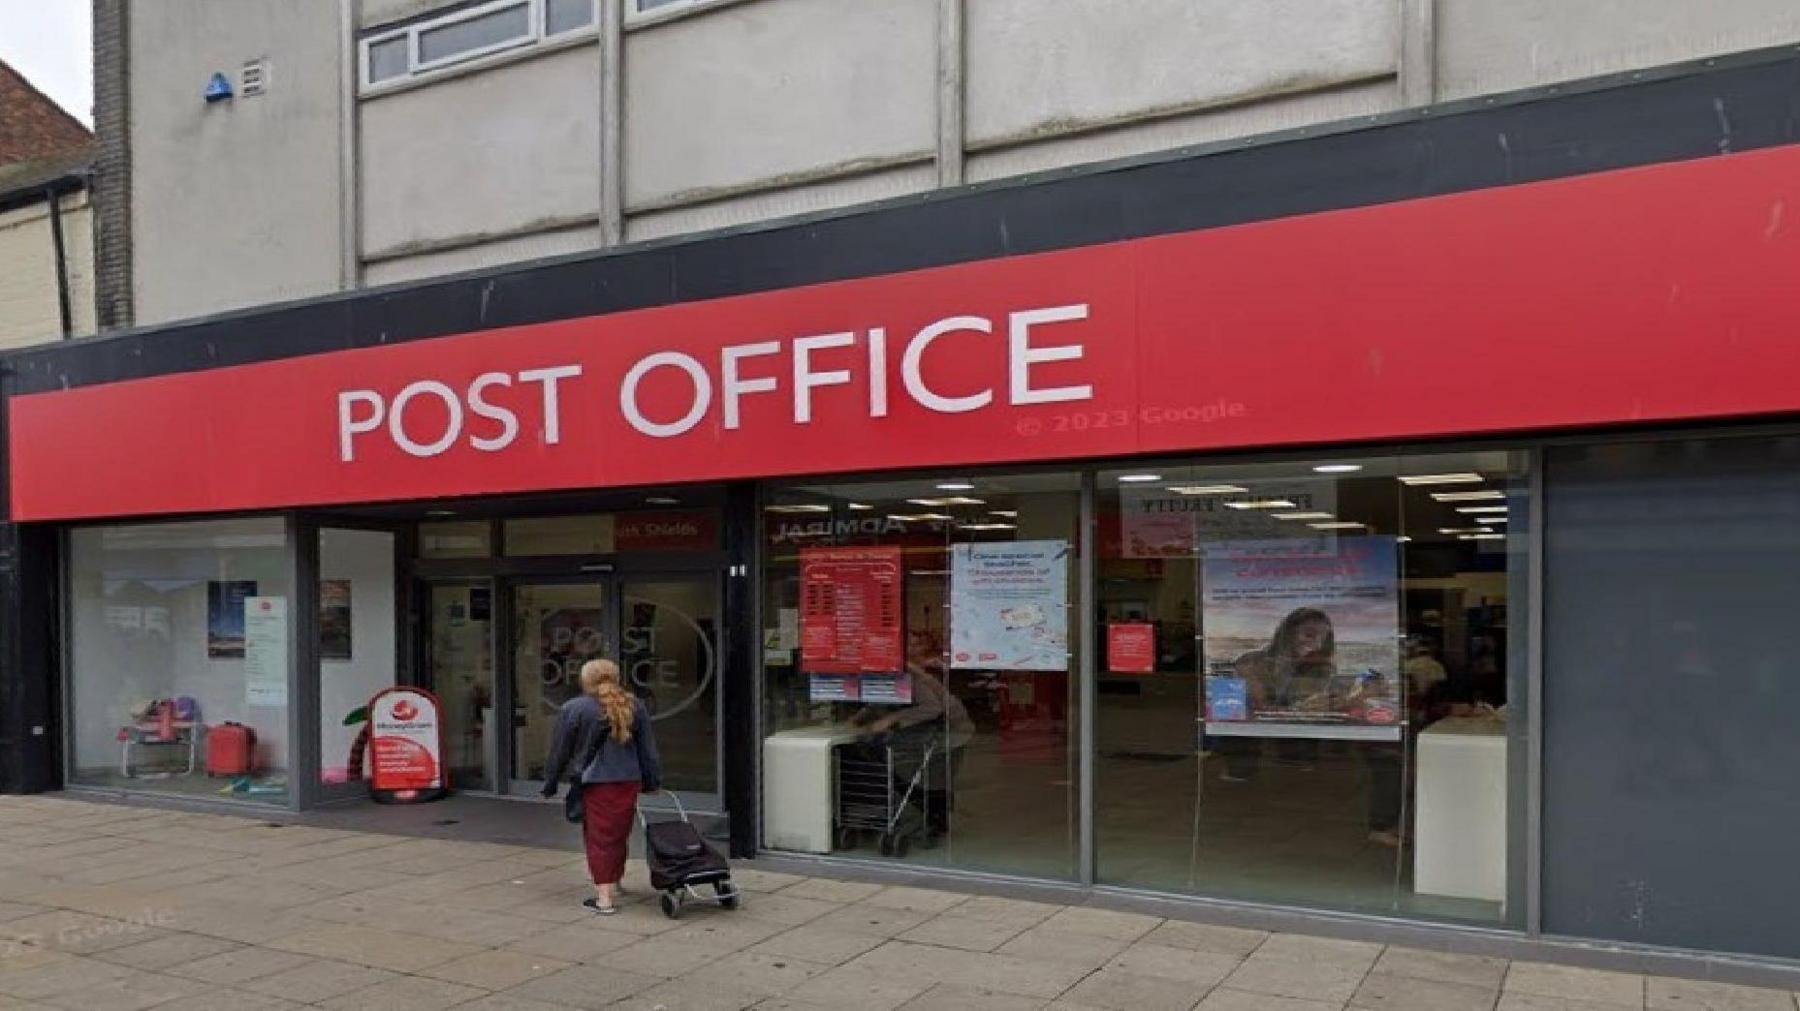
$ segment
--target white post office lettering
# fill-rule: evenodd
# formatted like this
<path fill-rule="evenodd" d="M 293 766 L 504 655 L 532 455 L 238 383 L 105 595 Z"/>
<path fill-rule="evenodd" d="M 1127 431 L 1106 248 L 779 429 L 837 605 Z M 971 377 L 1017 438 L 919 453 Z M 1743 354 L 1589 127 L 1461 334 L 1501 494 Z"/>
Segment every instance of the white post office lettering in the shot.
<path fill-rule="evenodd" d="M 727 346 L 720 350 L 718 369 L 722 428 L 735 431 L 744 425 L 743 401 L 746 396 L 779 392 L 784 369 L 755 366 L 757 359 L 780 355 L 789 344 L 790 417 L 794 424 L 810 424 L 818 414 L 815 391 L 852 384 L 856 378 L 849 368 L 818 368 L 815 356 L 866 342 L 868 373 L 868 416 L 875 419 L 889 416 L 887 331 L 875 326 L 863 332 L 846 331 Z M 714 380 L 700 360 L 678 352 L 659 352 L 638 361 L 627 373 L 619 395 L 624 418 L 637 432 L 656 438 L 677 437 L 693 429 L 710 412 Z M 1083 359 L 1086 349 L 1080 342 L 1044 347 L 1033 344 L 1034 333 L 1053 324 L 1087 320 L 1090 306 L 1082 303 L 1014 311 L 1007 318 L 1007 404 L 1032 405 L 1091 399 L 1094 388 L 1088 384 L 1039 388 L 1033 382 L 1033 366 Z M 920 406 L 937 413 L 954 414 L 980 410 L 996 402 L 994 385 L 970 391 L 951 391 L 935 387 L 926 379 L 926 355 L 942 338 L 977 339 L 995 334 L 995 322 L 983 316 L 963 315 L 943 318 L 920 329 L 906 343 L 900 357 L 900 384 L 906 395 Z M 642 382 L 651 371 L 665 366 L 680 368 L 689 375 L 693 388 L 684 413 L 674 421 L 654 421 L 644 413 L 638 392 Z"/>
<path fill-rule="evenodd" d="M 657 351 L 635 361 L 623 375 L 617 395 L 621 414 L 634 431 L 655 439 L 677 438 L 697 428 L 718 406 L 717 425 L 728 432 L 745 425 L 745 398 L 780 393 L 783 382 L 791 384 L 782 407 L 795 426 L 829 415 L 834 398 L 839 410 L 863 408 L 872 420 L 889 417 L 891 402 L 888 329 L 871 327 L 723 346 L 715 364 L 680 351 Z M 536 383 L 540 388 L 536 434 L 547 447 L 561 443 L 562 382 L 583 376 L 582 364 L 563 364 L 515 372 L 484 371 L 459 392 L 436 378 L 411 381 L 391 397 L 376 389 L 345 389 L 336 395 L 340 461 L 356 462 L 359 440 L 384 429 L 396 448 L 419 459 L 439 456 L 463 441 L 479 452 L 500 452 L 516 444 L 531 424 L 529 401 L 516 387 Z M 967 362 L 978 345 L 996 336 L 996 320 L 980 315 L 951 315 L 922 326 L 899 346 L 898 386 L 903 395 L 924 410 L 943 415 L 978 411 L 1000 402 L 1015 407 L 1093 399 L 1092 383 L 1052 386 L 1033 374 L 1037 367 L 1084 360 L 1084 342 L 1049 343 L 1043 336 L 1044 329 L 1091 318 L 1087 302 L 1011 310 L 1005 320 L 1006 378 L 970 382 L 972 368 L 932 373 L 926 361 L 935 348 L 938 362 Z M 686 386 L 660 381 L 651 416 L 644 409 L 643 386 L 655 373 L 670 368 L 686 375 Z M 866 406 L 845 404 L 846 394 L 830 392 L 831 388 L 857 385 L 861 366 L 866 366 Z M 407 412 L 420 399 L 440 401 L 441 410 Z M 788 353 L 790 362 L 760 361 Z"/>
<path fill-rule="evenodd" d="M 541 387 L 541 409 L 538 433 L 547 446 L 560 443 L 561 381 L 582 376 L 582 365 L 569 364 L 521 371 L 515 374 L 488 372 L 477 376 L 461 394 L 444 382 L 429 379 L 414 381 L 403 388 L 390 401 L 374 389 L 349 390 L 338 393 L 338 423 L 340 458 L 343 463 L 355 462 L 358 437 L 380 430 L 385 423 L 391 442 L 408 455 L 424 458 L 440 455 L 464 438 L 477 450 L 494 453 L 513 445 L 522 430 L 517 410 L 496 402 L 490 391 L 513 388 L 514 384 L 538 383 Z M 445 413 L 442 430 L 424 434 L 408 422 L 408 407 L 421 397 L 441 401 Z M 498 426 L 497 430 L 477 433 L 466 421 L 469 414 Z"/>

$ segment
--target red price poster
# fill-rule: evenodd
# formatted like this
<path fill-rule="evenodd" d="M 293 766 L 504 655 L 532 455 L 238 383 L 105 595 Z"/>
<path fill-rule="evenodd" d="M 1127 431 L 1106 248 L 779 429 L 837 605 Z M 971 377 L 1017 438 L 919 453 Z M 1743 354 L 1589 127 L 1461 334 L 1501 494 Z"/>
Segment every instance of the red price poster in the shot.
<path fill-rule="evenodd" d="M 902 669 L 902 555 L 899 546 L 812 548 L 801 550 L 801 646 L 803 671 L 812 674 L 894 673 Z"/>
<path fill-rule="evenodd" d="M 1108 645 L 1107 654 L 1109 671 L 1116 673 L 1154 673 L 1156 665 L 1156 646 L 1154 625 L 1147 623 L 1114 623 L 1108 625 Z"/>

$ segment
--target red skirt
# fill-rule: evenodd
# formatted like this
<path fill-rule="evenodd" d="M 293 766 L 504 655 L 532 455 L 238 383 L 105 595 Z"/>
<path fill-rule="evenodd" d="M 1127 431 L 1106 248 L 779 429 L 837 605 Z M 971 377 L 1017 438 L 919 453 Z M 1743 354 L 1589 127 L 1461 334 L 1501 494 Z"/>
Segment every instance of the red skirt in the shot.
<path fill-rule="evenodd" d="M 618 884 L 623 876 L 640 787 L 636 782 L 586 784 L 584 788 L 584 808 L 583 831 L 586 856 L 592 880 L 596 884 Z"/>

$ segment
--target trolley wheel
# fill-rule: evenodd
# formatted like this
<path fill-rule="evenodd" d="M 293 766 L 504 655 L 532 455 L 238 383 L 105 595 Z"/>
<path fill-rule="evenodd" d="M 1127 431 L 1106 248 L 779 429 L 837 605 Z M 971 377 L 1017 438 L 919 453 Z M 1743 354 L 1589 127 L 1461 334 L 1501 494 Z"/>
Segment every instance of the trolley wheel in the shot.
<path fill-rule="evenodd" d="M 681 904 L 677 897 L 665 891 L 660 898 L 660 904 L 663 914 L 670 919 L 675 919 L 679 917 L 681 909 Z"/>
<path fill-rule="evenodd" d="M 896 844 L 894 835 L 887 833 L 882 833 L 879 838 L 879 852 L 883 857 L 893 856 Z"/>
<path fill-rule="evenodd" d="M 855 830 L 850 828 L 839 828 L 837 836 L 838 849 L 846 850 L 855 848 L 857 841 L 857 834 Z"/>
<path fill-rule="evenodd" d="M 901 834 L 894 837 L 891 849 L 891 857 L 903 859 L 907 856 L 911 843 L 911 835 Z"/>
<path fill-rule="evenodd" d="M 719 898 L 719 905 L 725 910 L 733 910 L 739 907 L 739 897 L 736 891 L 725 882 L 715 882 L 713 886 L 715 893 Z"/>

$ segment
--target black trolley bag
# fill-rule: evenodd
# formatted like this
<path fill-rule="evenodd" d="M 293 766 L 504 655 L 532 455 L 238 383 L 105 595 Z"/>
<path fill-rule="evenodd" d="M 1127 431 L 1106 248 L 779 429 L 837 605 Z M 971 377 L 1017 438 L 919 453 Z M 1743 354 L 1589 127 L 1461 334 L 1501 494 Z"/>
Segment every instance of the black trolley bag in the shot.
<path fill-rule="evenodd" d="M 671 791 L 664 791 L 673 800 L 679 820 L 649 821 L 640 806 L 639 818 L 644 830 L 646 856 L 652 887 L 659 892 L 661 909 L 671 919 L 678 917 L 686 903 L 693 901 L 715 904 L 725 909 L 736 909 L 739 902 L 739 891 L 731 879 L 731 870 L 727 859 L 705 840 L 690 820 L 677 795 Z M 697 888 L 711 885 L 712 894 L 703 894 Z"/>

